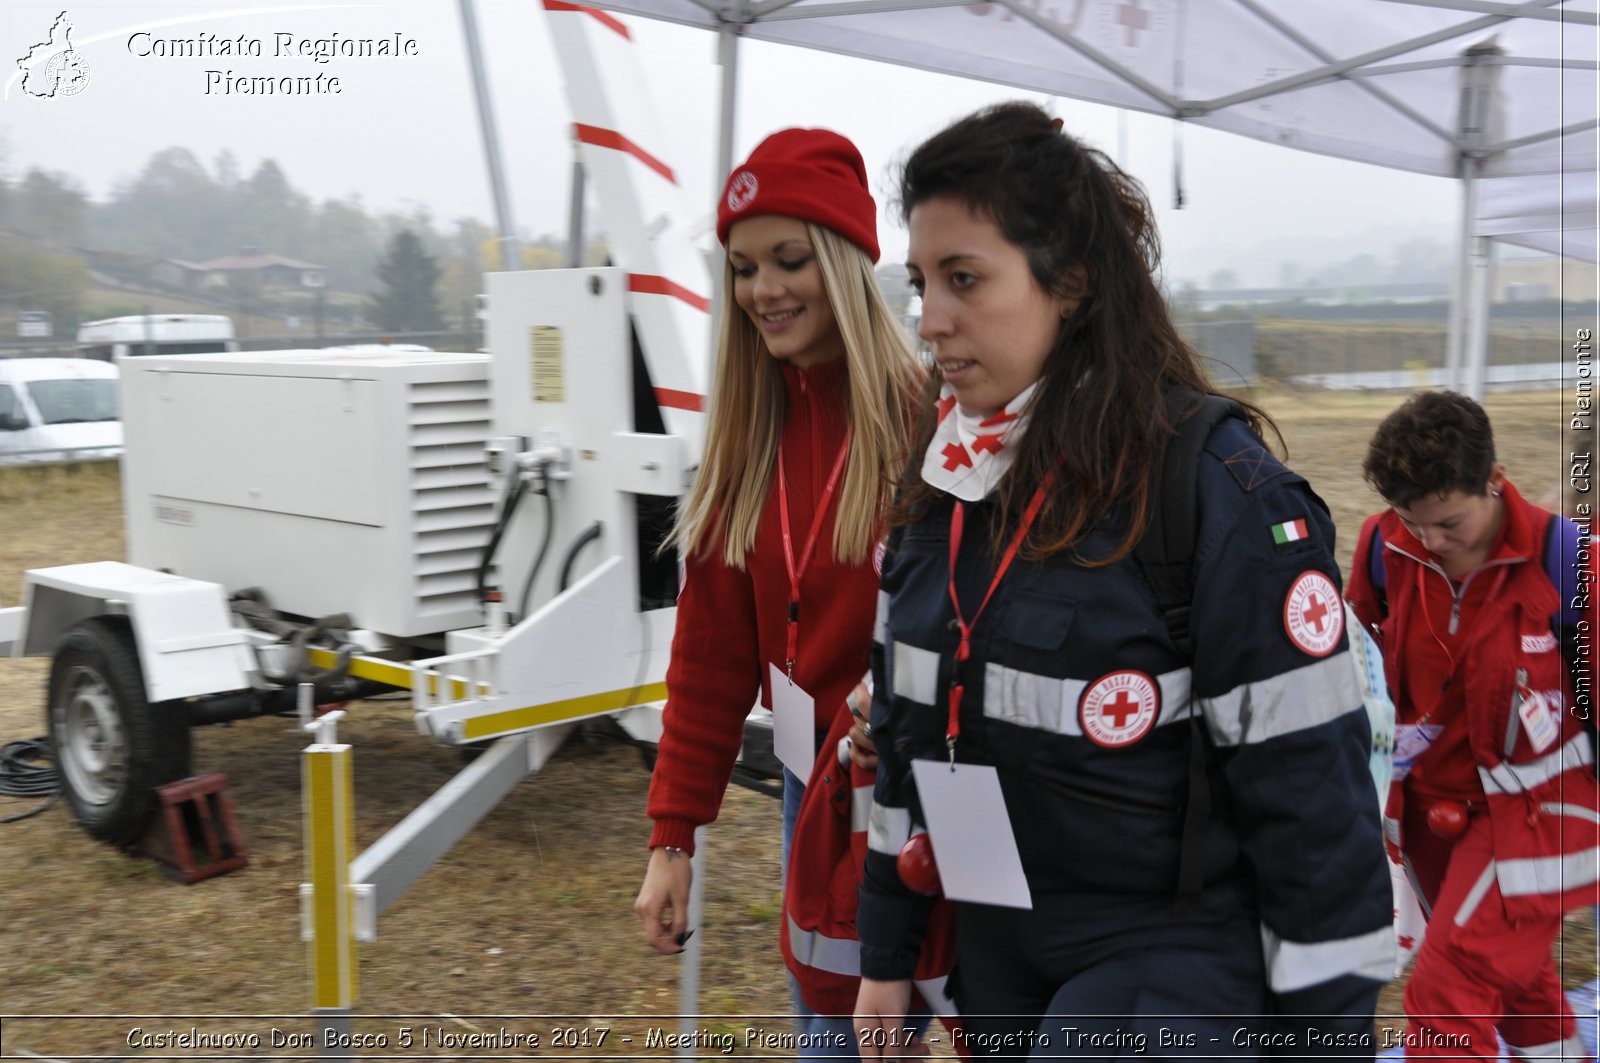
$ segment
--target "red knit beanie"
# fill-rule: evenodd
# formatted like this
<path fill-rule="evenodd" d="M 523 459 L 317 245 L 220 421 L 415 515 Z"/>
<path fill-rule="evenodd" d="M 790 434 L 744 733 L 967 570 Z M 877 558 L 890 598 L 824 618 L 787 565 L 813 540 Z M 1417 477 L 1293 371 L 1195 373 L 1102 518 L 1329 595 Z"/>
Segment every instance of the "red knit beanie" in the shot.
<path fill-rule="evenodd" d="M 725 247 L 730 226 L 748 216 L 777 215 L 813 222 L 836 232 L 863 249 L 875 264 L 880 256 L 876 232 L 876 205 L 869 191 L 864 162 L 857 148 L 846 138 L 829 130 L 791 128 L 774 133 L 757 146 L 744 164 L 736 168 L 728 178 L 718 207 L 717 236 Z"/>

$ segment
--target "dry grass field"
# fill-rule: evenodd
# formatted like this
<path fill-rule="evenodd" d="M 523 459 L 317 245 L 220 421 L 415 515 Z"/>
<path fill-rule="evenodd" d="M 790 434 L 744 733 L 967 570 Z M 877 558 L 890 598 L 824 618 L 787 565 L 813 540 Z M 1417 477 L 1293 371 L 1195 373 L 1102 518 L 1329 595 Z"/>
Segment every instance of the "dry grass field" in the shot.
<path fill-rule="evenodd" d="M 72 826 L 63 806 L 0 827 L 0 1016 L 140 1016 L 141 1018 L 6 1018 L 0 1055 L 23 1049 L 53 1057 L 163 1055 L 129 1048 L 129 1027 L 233 1033 L 310 1032 L 306 955 L 298 936 L 298 885 L 301 881 L 299 753 L 308 742 L 284 718 L 266 718 L 196 731 L 195 770 L 226 772 L 251 860 L 247 868 L 190 886 L 173 884 L 151 864 L 95 842 Z M 637 752 L 599 729 L 576 736 L 543 770 L 528 779 L 382 917 L 376 942 L 360 947 L 356 1031 L 396 1038 L 400 1025 L 462 1033 L 501 1028 L 541 1033 L 545 1047 L 555 1026 L 616 1030 L 599 1050 L 661 1054 L 616 1040 L 677 1013 L 677 961 L 651 955 L 641 945 L 630 906 L 644 865 L 646 771 Z M 784 1031 L 788 1002 L 777 949 L 779 808 L 770 798 L 735 788 L 711 837 L 700 1008 L 703 1027 L 739 1035 L 751 1024 Z M 0 477 L 0 606 L 17 604 L 25 568 L 122 557 L 120 494 L 114 470 L 6 470 Z M 1292 465 L 1308 477 L 1331 506 L 1342 532 L 1341 563 L 1348 564 L 1351 535 L 1375 502 L 1357 471 L 1367 437 L 1398 396 L 1269 393 L 1258 396 L 1284 428 Z M 365 847 L 451 777 L 460 765 L 457 753 L 417 735 L 403 700 L 353 704 L 339 736 L 354 746 L 358 845 Z M 1561 394 L 1493 395 L 1489 402 L 1504 458 L 1525 494 L 1537 498 L 1562 480 Z M 0 660 L 0 743 L 42 735 L 43 660 Z M 1594 937 L 1576 919 L 1561 956 L 1569 985 L 1594 978 Z M 27 811 L 33 802 L 0 797 L 0 818 Z M 1398 1012 L 1398 998 L 1390 991 L 1383 1010 Z"/>

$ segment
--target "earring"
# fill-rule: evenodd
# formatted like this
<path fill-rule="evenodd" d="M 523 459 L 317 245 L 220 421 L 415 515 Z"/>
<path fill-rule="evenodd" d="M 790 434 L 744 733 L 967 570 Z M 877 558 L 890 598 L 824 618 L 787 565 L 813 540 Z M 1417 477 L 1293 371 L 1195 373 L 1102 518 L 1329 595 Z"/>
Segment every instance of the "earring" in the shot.
<path fill-rule="evenodd" d="M 1501 498 L 1501 490 L 1491 490 L 1491 497 L 1495 499 Z"/>

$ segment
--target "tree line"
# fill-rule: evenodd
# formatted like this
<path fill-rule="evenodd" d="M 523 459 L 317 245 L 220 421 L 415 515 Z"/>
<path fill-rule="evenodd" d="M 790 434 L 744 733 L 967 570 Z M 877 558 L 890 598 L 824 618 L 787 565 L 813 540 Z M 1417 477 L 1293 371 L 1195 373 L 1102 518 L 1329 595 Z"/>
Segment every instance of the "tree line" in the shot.
<path fill-rule="evenodd" d="M 422 206 L 406 212 L 371 212 L 358 196 L 318 200 L 295 188 L 278 162 L 267 158 L 245 175 L 231 152 L 221 152 L 208 167 L 187 147 L 169 147 L 156 152 L 136 175 L 118 184 L 104 202 L 92 201 L 72 175 L 33 168 L 12 179 L 0 164 L 0 316 L 10 317 L 17 308 L 47 309 L 64 325 L 106 312 L 89 299 L 91 263 L 122 256 L 131 261 L 178 260 L 202 262 L 254 249 L 324 266 L 327 291 L 361 297 L 359 309 L 374 326 L 384 329 L 469 327 L 484 269 L 499 267 L 493 229 L 477 219 L 461 218 L 439 225 Z M 555 238 L 524 239 L 524 265 L 533 268 L 561 264 L 563 255 Z M 423 299 L 419 283 L 432 287 L 432 297 Z M 394 290 L 395 279 L 408 286 L 403 292 Z"/>

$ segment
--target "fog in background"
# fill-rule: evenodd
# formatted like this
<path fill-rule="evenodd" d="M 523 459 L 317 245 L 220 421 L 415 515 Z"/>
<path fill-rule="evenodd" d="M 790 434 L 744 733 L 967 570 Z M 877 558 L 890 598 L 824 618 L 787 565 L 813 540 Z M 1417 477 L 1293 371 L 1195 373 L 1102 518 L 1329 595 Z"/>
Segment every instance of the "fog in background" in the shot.
<path fill-rule="evenodd" d="M 225 153 L 241 174 L 274 159 L 291 185 L 315 199 L 355 200 L 368 210 L 426 214 L 444 228 L 456 218 L 494 219 L 458 4 L 447 0 L 392 0 L 368 4 L 284 4 L 234 8 L 130 3 L 69 8 L 75 46 L 90 66 L 90 83 L 72 98 L 38 99 L 23 94 L 12 72 L 0 105 L 0 172 L 14 182 L 31 167 L 67 174 L 96 202 L 132 180 L 157 150 L 182 145 L 209 167 Z M 1452 256 L 1461 201 L 1457 183 L 1297 152 L 1154 117 L 1020 92 L 1014 89 L 754 41 L 742 42 L 735 152 L 742 157 L 764 134 L 789 125 L 828 126 L 860 144 L 881 205 L 885 262 L 904 256 L 904 234 L 886 206 L 895 163 L 917 141 L 974 108 L 1003 99 L 1030 98 L 1063 117 L 1069 129 L 1105 150 L 1144 182 L 1157 209 L 1170 282 L 1209 287 L 1332 283 L 1360 255 L 1381 274 L 1363 280 L 1430 279 Z M 531 0 L 476 0 L 477 14 L 517 228 L 524 237 L 565 233 L 571 168 L 570 113 L 541 5 Z M 721 175 L 713 174 L 718 78 L 713 34 L 645 20 L 627 19 L 688 201 L 708 206 L 694 223 L 710 246 L 709 213 Z M 279 33 L 301 38 L 413 37 L 415 56 L 312 59 L 272 54 Z M 208 69 L 240 76 L 338 76 L 341 93 L 292 97 L 225 94 Z M 143 30 L 156 39 L 254 38 L 265 45 L 262 57 L 135 55 L 128 38 Z M 46 36 L 60 5 L 10 4 L 0 16 L 0 52 L 13 61 Z M 604 219 L 591 204 L 591 232 L 604 230 Z M 1187 206 L 1173 209 L 1178 173 Z M 1410 267 L 1430 276 L 1401 276 Z"/>

